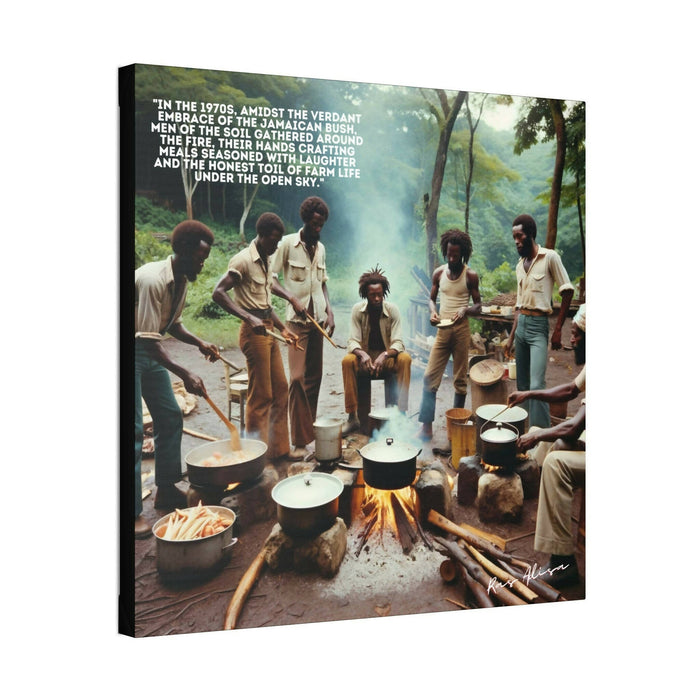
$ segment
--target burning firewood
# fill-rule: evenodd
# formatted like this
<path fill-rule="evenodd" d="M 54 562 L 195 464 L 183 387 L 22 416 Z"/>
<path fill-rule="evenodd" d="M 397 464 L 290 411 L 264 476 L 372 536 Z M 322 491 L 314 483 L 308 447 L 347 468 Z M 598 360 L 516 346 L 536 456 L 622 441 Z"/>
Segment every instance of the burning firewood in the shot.
<path fill-rule="evenodd" d="M 410 552 L 414 544 L 418 538 L 416 531 L 412 527 L 404 510 L 395 494 L 391 493 L 391 503 L 398 532 L 400 542 L 404 553 Z"/>

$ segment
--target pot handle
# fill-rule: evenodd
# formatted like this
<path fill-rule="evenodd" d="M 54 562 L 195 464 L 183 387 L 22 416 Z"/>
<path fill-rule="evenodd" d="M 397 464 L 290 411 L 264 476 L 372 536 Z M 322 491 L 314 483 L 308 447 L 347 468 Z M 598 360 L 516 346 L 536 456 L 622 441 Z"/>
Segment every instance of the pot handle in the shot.
<path fill-rule="evenodd" d="M 233 538 L 231 542 L 228 544 L 222 547 L 222 552 L 225 552 L 229 550 L 238 542 L 238 538 Z"/>

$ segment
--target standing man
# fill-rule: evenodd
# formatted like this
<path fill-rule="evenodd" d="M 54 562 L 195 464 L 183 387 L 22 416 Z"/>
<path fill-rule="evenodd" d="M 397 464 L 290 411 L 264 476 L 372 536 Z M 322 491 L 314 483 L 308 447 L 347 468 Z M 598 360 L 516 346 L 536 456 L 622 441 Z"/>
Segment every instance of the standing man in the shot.
<path fill-rule="evenodd" d="M 411 356 L 406 352 L 402 338 L 400 312 L 395 304 L 385 301 L 390 285 L 382 270 L 377 266 L 361 276 L 359 280 L 359 296 L 365 300 L 354 305 L 351 312 L 351 321 L 347 352 L 342 361 L 342 370 L 346 411 L 349 417 L 341 430 L 344 436 L 358 429 L 360 425 L 358 414 L 358 375 L 381 377 L 395 372 L 398 386 L 398 409 L 403 412 L 407 412 L 411 365 Z"/>
<path fill-rule="evenodd" d="M 172 255 L 161 261 L 147 263 L 135 270 L 135 537 L 140 538 L 150 535 L 151 527 L 142 515 L 142 495 L 141 464 L 143 441 L 143 419 L 142 398 L 152 416 L 155 451 L 155 481 L 157 488 L 154 505 L 156 509 L 170 510 L 185 507 L 187 503 L 186 494 L 175 486 L 182 477 L 181 442 L 183 422 L 182 411 L 175 398 L 168 370 L 182 379 L 187 392 L 200 396 L 204 395 L 205 389 L 202 379 L 177 363 L 169 355 L 162 341 L 166 333 L 185 343 L 197 346 L 200 352 L 212 362 L 218 357 L 217 346 L 205 342 L 191 334 L 182 324 L 181 314 L 186 298 L 188 281 L 194 282 L 203 268 L 214 240 L 212 232 L 202 223 L 189 219 L 177 225 L 171 236 Z"/>
<path fill-rule="evenodd" d="M 552 298 L 553 286 L 555 281 L 562 299 L 555 327 L 551 337 L 552 350 L 561 349 L 561 330 L 566 318 L 574 290 L 559 255 L 555 251 L 542 247 L 535 242 L 537 228 L 535 220 L 530 215 L 519 215 L 513 222 L 512 230 L 515 243 L 520 259 L 516 267 L 517 295 L 514 320 L 510 335 L 505 344 L 506 353 L 510 354 L 514 343 L 518 390 L 523 391 L 544 389 L 547 364 L 549 335 L 549 318 L 552 314 Z M 529 400 L 529 425 L 545 428 L 551 425 L 549 406 L 545 401 Z"/>
<path fill-rule="evenodd" d="M 284 232 L 284 223 L 275 213 L 261 214 L 256 223 L 257 236 L 249 246 L 235 255 L 229 262 L 228 270 L 217 283 L 212 296 L 215 302 L 226 311 L 242 320 L 239 337 L 239 345 L 246 358 L 249 381 L 249 389 L 246 416 L 246 433 L 266 443 L 268 447 L 267 456 L 272 460 L 289 454 L 289 437 L 287 421 L 287 382 L 277 341 L 267 333 L 267 329 L 277 328 L 289 343 L 297 338 L 281 322 L 271 305 L 271 292 L 273 280 L 270 258 L 276 250 Z M 233 289 L 234 301 L 227 293 Z"/>
<path fill-rule="evenodd" d="M 468 234 L 456 229 L 450 229 L 441 236 L 441 250 L 446 263 L 433 272 L 429 304 L 431 314 L 430 321 L 432 325 L 450 323 L 444 327 L 438 327 L 436 339 L 432 347 L 423 382 L 423 393 L 418 420 L 423 424 L 420 434 L 421 439 L 428 441 L 433 437 L 432 425 L 435 413 L 436 396 L 444 371 L 451 355 L 453 360 L 454 407 L 464 407 L 467 392 L 468 356 L 470 340 L 469 316 L 479 315 L 481 308 L 478 274 L 467 266 L 472 250 L 472 243 Z M 436 304 L 438 293 L 440 297 L 440 308 L 439 313 Z M 473 303 L 469 305 L 470 297 Z"/>
<path fill-rule="evenodd" d="M 518 439 L 518 448 L 524 452 L 533 448 L 532 456 L 542 468 L 534 544 L 535 550 L 551 554 L 546 568 L 552 572 L 547 582 L 556 587 L 577 583 L 579 577 L 571 526 L 574 489 L 585 485 L 585 398 L 576 415 L 556 426 L 544 429 L 535 427 Z M 576 364 L 584 367 L 572 382 L 547 389 L 512 393 L 508 398 L 509 405 L 516 405 L 532 397 L 551 403 L 561 403 L 569 401 L 585 391 L 585 363 L 586 305 L 582 304 L 573 320 L 570 341 L 574 351 Z"/>
<path fill-rule="evenodd" d="M 286 322 L 299 338 L 302 349 L 288 347 L 288 362 L 290 375 L 288 404 L 293 449 L 289 456 L 300 460 L 305 454 L 305 446 L 314 440 L 313 424 L 315 420 L 323 370 L 323 349 L 324 337 L 310 319 L 314 319 L 332 336 L 334 329 L 334 319 L 326 284 L 327 280 L 325 247 L 320 241 L 321 231 L 329 216 L 329 210 L 325 202 L 318 197 L 310 197 L 301 202 L 300 215 L 304 225 L 298 232 L 284 236 L 272 261 L 272 269 L 275 274 L 272 291 L 278 296 L 287 300 Z M 285 286 L 279 283 L 278 276 L 281 271 Z"/>

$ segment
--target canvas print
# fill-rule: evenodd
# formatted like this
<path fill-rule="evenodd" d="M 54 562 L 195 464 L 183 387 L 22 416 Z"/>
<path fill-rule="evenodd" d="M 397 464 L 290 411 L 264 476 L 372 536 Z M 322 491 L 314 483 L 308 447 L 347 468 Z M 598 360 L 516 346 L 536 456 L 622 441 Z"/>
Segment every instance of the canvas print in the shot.
<path fill-rule="evenodd" d="M 567 603 L 585 598 L 585 182 L 585 102 L 575 96 L 519 96 L 430 87 L 413 87 L 135 63 L 119 69 L 121 286 L 120 633 L 144 637 L 443 612 L 456 616 L 489 607 Z"/>

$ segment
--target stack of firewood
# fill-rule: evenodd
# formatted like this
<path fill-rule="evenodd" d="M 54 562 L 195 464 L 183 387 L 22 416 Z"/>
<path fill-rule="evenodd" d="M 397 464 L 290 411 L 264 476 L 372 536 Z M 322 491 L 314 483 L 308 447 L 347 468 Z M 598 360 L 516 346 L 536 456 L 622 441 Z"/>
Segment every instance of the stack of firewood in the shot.
<path fill-rule="evenodd" d="M 432 509 L 427 516 L 429 522 L 454 537 L 450 539 L 433 534 L 432 539 L 448 557 L 440 566 L 440 574 L 446 582 L 453 582 L 462 579 L 465 585 L 465 604 L 459 607 L 488 607 L 517 605 L 564 600 L 560 592 L 546 583 L 547 573 L 542 571 L 536 563 L 529 563 L 518 559 L 456 524 Z"/>

